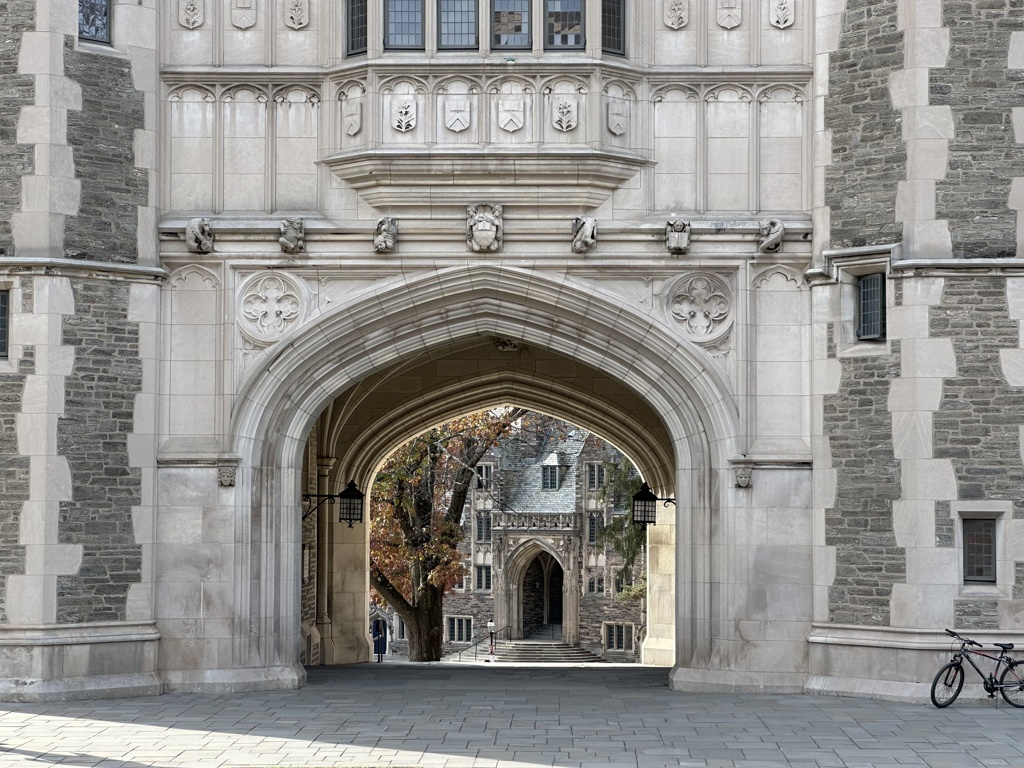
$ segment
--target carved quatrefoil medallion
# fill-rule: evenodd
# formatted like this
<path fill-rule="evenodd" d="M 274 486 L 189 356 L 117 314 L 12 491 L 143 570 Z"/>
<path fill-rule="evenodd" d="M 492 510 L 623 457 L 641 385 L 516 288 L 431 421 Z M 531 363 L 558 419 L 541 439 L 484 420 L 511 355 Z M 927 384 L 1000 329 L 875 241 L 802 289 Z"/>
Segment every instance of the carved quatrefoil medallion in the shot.
<path fill-rule="evenodd" d="M 715 346 L 730 333 L 733 322 L 733 301 L 731 288 L 721 276 L 710 273 L 694 273 L 685 276 L 665 293 L 669 313 L 679 323 L 682 334 L 687 339 L 703 346 Z"/>
<path fill-rule="evenodd" d="M 283 274 L 276 273 L 271 275 L 259 274 L 249 279 L 240 291 L 241 299 L 239 315 L 240 327 L 243 333 L 252 340 L 265 343 L 275 341 L 298 322 L 302 318 L 303 307 L 302 290 L 293 279 Z"/>

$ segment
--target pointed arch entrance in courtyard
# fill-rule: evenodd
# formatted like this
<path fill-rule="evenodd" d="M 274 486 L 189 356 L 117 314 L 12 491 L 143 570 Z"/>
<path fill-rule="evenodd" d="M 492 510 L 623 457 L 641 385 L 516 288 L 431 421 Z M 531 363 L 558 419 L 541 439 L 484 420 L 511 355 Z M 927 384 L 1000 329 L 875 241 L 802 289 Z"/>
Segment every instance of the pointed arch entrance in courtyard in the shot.
<path fill-rule="evenodd" d="M 676 497 L 678 506 L 664 511 L 649 541 L 651 559 L 660 565 L 649 574 L 648 653 L 662 663 L 690 665 L 708 658 L 713 615 L 711 535 L 713 473 L 727 464 L 737 420 L 724 379 L 702 349 L 679 338 L 669 323 L 647 311 L 634 311 L 590 281 L 485 265 L 404 275 L 347 297 L 343 305 L 302 326 L 264 354 L 247 372 L 232 422 L 240 464 L 235 523 L 248 534 L 235 561 L 233 578 L 249 641 L 234 644 L 232 665 L 295 674 L 299 643 L 300 478 L 308 435 L 316 423 L 323 461 L 318 468 L 322 491 L 337 491 L 350 479 L 367 489 L 379 464 L 398 445 L 429 426 L 471 411 L 508 404 L 545 412 L 599 433 L 621 448 L 660 495 Z M 368 585 L 366 529 L 322 521 L 326 540 L 324 657 L 331 664 L 368 659 L 366 612 Z"/>

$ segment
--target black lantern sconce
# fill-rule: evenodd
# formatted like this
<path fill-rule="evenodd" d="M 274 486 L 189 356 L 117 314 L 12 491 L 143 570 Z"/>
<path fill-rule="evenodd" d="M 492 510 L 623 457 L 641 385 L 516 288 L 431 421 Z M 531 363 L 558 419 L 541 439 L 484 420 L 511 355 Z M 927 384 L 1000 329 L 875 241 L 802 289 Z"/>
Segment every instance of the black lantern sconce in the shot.
<path fill-rule="evenodd" d="M 337 494 L 302 494 L 302 500 L 310 505 L 303 516 L 303 520 L 314 512 L 326 502 L 335 502 L 338 509 L 338 522 L 346 522 L 351 529 L 356 522 L 361 523 L 363 519 L 363 504 L 365 496 L 358 488 L 354 481 L 350 481 L 345 489 Z"/>
<path fill-rule="evenodd" d="M 645 481 L 640 489 L 632 498 L 632 521 L 634 525 L 646 526 L 656 524 L 656 516 L 657 504 L 660 500 L 666 507 L 670 504 L 675 505 L 675 498 L 662 498 L 655 496 Z"/>

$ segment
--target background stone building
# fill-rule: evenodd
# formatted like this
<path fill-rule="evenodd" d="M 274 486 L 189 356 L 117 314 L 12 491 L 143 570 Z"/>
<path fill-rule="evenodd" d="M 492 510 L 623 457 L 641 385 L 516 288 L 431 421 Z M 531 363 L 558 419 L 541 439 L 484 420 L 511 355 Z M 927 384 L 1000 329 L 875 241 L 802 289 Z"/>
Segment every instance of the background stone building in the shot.
<path fill-rule="evenodd" d="M 1019 327 L 1024 310 L 1024 23 L 1017 0 L 499 0 L 344 0 L 5 0 L 0 22 L 0 698 L 35 699 L 191 690 L 222 691 L 302 685 L 303 660 L 337 665 L 369 659 L 366 525 L 340 523 L 326 504 L 304 519 L 303 492 L 338 493 L 351 479 L 365 490 L 386 454 L 423 428 L 464 413 L 511 403 L 576 423 L 621 448 L 666 505 L 648 532 L 647 617 L 641 662 L 665 666 L 672 687 L 923 696 L 953 625 L 986 640 L 1017 640 L 1024 624 L 1024 344 Z M 303 551 L 303 528 L 313 526 L 318 544 Z"/>
<path fill-rule="evenodd" d="M 489 452 L 477 467 L 478 481 L 468 500 L 464 519 L 465 537 L 460 547 L 468 570 L 463 584 L 445 595 L 445 654 L 453 655 L 483 640 L 480 656 L 487 652 L 488 621 L 494 621 L 497 640 L 514 640 L 533 637 L 569 643 L 617 661 L 634 660 L 645 625 L 642 600 L 616 601 L 625 587 L 642 578 L 645 566 L 641 555 L 633 569 L 625 572 L 622 558 L 599 535 L 608 522 L 629 512 L 626 499 L 605 490 L 606 473 L 623 460 L 620 453 L 597 436 L 575 426 L 531 413 L 518 433 Z M 400 617 L 391 618 L 393 652 L 408 652 Z"/>

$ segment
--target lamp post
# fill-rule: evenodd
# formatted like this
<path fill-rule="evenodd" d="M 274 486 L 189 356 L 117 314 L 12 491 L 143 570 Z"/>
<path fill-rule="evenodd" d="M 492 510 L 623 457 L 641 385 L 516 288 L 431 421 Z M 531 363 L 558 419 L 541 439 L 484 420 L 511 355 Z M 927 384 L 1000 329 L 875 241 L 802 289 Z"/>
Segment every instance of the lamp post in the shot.
<path fill-rule="evenodd" d="M 487 626 L 490 638 L 489 643 L 489 649 L 488 662 L 495 662 L 495 624 L 493 619 L 487 621 Z"/>
<path fill-rule="evenodd" d="M 365 496 L 358 488 L 354 481 L 350 481 L 347 486 L 342 492 L 335 494 L 302 494 L 302 500 L 308 503 L 309 507 L 303 515 L 303 520 L 314 512 L 325 502 L 335 504 L 338 510 L 338 523 L 345 522 L 351 528 L 355 522 L 363 522 L 363 504 Z"/>

